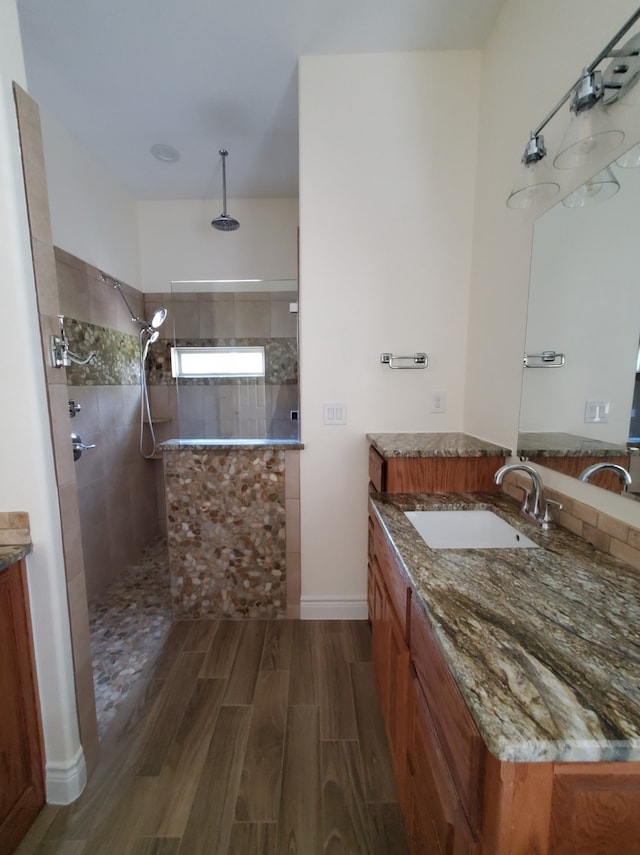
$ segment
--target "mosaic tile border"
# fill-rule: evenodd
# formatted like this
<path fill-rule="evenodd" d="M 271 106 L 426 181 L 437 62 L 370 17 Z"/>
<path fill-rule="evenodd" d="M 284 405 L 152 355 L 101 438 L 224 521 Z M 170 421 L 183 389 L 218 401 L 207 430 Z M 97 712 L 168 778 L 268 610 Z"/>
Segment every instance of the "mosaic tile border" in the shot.
<path fill-rule="evenodd" d="M 67 369 L 67 384 L 76 386 L 139 385 L 141 376 L 138 337 L 83 321 L 65 317 L 64 322 L 65 332 L 70 350 L 82 359 L 94 351 L 97 356 L 86 365 L 71 364 Z"/>

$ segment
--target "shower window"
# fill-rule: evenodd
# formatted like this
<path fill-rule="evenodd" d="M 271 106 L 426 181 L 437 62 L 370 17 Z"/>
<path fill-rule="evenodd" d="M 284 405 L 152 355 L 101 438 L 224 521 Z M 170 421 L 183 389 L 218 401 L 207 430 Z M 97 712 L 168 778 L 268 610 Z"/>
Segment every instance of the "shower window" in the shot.
<path fill-rule="evenodd" d="M 193 346 L 179 347 L 171 347 L 172 376 L 176 378 L 195 378 L 216 377 L 220 378 L 265 377 L 265 347 L 222 347 L 218 346 L 204 347 Z"/>

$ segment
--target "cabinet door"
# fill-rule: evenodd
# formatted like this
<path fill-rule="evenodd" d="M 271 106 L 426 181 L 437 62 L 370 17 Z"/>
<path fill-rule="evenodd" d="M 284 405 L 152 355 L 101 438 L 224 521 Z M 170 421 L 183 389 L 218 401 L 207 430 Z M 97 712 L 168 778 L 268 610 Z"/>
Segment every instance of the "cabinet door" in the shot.
<path fill-rule="evenodd" d="M 44 804 L 44 781 L 39 715 L 33 658 L 24 563 L 19 562 L 0 572 L 0 846 L 0 855 L 11 855 Z"/>
<path fill-rule="evenodd" d="M 409 651 L 399 624 L 389 602 L 389 645 L 388 676 L 389 698 L 386 725 L 391 750 L 393 767 L 401 806 L 405 803 L 407 776 L 407 751 L 408 719 L 407 700 L 410 676 L 409 667 Z"/>
<path fill-rule="evenodd" d="M 409 700 L 410 722 L 408 736 L 407 826 L 411 852 L 415 855 L 475 855 L 478 850 L 478 845 L 469 827 L 428 707 L 417 679 L 413 677 L 409 690 Z"/>

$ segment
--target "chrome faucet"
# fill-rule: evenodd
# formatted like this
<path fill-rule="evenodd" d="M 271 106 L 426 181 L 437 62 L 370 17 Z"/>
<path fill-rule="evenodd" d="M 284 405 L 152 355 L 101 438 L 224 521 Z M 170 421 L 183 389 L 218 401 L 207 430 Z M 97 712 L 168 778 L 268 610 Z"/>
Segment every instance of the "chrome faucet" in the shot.
<path fill-rule="evenodd" d="M 608 463 L 596 463 L 584 469 L 579 476 L 579 480 L 588 483 L 592 475 L 600 471 L 611 471 L 616 473 L 625 487 L 631 486 L 632 480 L 630 473 L 622 466 L 618 464 Z"/>
<path fill-rule="evenodd" d="M 522 488 L 525 494 L 521 509 L 522 513 L 534 521 L 545 530 L 551 527 L 552 519 L 550 509 L 552 505 L 562 509 L 561 504 L 552 500 L 545 500 L 543 496 L 543 486 L 540 474 L 531 466 L 521 463 L 503 465 L 495 473 L 494 478 L 495 484 L 501 484 L 505 473 L 516 471 L 522 471 L 530 476 L 533 487 L 533 500 L 531 504 L 531 495 L 529 490 Z M 540 506 L 544 502 L 544 512 L 540 513 Z"/>

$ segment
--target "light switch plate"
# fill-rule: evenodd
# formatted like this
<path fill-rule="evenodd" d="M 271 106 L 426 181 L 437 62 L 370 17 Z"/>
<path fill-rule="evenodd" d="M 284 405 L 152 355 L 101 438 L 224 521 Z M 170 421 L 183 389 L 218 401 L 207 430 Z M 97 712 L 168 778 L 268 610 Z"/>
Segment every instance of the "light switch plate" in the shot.
<path fill-rule="evenodd" d="M 323 407 L 323 421 L 325 425 L 346 425 L 346 404 L 343 402 L 324 402 Z"/>
<path fill-rule="evenodd" d="M 598 423 L 602 424 L 608 422 L 608 418 L 610 406 L 610 402 L 606 401 L 585 401 L 585 408 L 584 423 Z"/>

